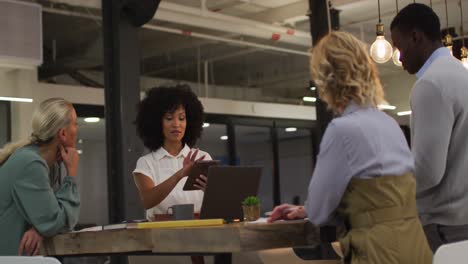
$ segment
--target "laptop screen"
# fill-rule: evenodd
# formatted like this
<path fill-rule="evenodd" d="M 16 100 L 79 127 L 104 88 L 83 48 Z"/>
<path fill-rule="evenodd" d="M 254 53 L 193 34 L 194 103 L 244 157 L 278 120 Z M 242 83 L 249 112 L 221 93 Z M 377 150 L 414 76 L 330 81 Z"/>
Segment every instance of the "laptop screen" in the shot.
<path fill-rule="evenodd" d="M 259 187 L 262 168 L 260 167 L 223 166 L 211 166 L 208 170 L 208 183 L 204 195 L 200 215 L 200 219 L 221 218 L 226 220 L 243 219 L 242 202 L 247 196 L 257 196 Z"/>

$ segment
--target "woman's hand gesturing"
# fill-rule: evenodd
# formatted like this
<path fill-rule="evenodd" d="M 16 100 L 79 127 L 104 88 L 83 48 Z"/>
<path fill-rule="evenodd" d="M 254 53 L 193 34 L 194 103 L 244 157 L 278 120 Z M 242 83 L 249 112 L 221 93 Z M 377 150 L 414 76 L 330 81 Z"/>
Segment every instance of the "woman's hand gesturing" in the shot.
<path fill-rule="evenodd" d="M 189 173 L 196 161 L 203 160 L 205 157 L 205 155 L 204 155 L 197 159 L 196 158 L 198 154 L 199 150 L 197 149 L 196 151 L 192 153 L 192 149 L 184 159 L 183 162 L 182 174 L 181 176 L 183 177 L 188 176 Z"/>

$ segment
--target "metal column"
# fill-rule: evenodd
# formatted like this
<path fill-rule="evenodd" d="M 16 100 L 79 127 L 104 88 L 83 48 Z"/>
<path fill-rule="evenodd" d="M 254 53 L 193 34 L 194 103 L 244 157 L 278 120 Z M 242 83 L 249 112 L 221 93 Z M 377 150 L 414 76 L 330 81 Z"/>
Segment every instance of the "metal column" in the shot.
<path fill-rule="evenodd" d="M 319 42 L 321 38 L 328 34 L 332 30 L 339 30 L 339 11 L 330 8 L 328 0 L 309 0 L 309 6 L 310 8 L 309 13 L 310 27 L 313 46 Z M 333 118 L 333 113 L 327 110 L 326 105 L 319 97 L 318 88 L 315 92 L 317 100 L 316 105 L 317 126 L 316 133 L 316 146 L 318 147 L 322 137 L 328 125 Z M 320 253 L 321 257 L 325 259 L 335 258 L 336 256 L 328 242 L 333 242 L 336 238 L 336 231 L 335 227 L 322 227 L 320 230 L 321 239 L 324 244 L 321 248 Z M 318 150 L 314 153 L 318 154 Z"/>
<path fill-rule="evenodd" d="M 131 175 L 137 160 L 143 149 L 142 145 L 137 136 L 135 127 L 133 123 L 136 116 L 136 107 L 140 99 L 140 89 L 139 78 L 140 74 L 139 63 L 139 49 L 137 33 L 138 28 L 132 25 L 129 19 L 122 15 L 120 1 L 112 1 L 102 0 L 104 51 L 105 91 L 106 144 L 107 148 L 108 187 L 109 211 L 109 222 L 116 223 L 128 219 L 142 218 L 144 211 Z"/>
<path fill-rule="evenodd" d="M 319 42 L 321 38 L 329 33 L 331 29 L 335 30 L 339 30 L 339 11 L 335 9 L 329 9 L 329 1 L 325 0 L 309 0 L 309 7 L 310 5 L 309 15 L 310 27 L 313 46 Z M 333 118 L 333 114 L 327 110 L 325 103 L 319 98 L 318 90 L 316 88 L 315 92 L 317 100 L 316 105 L 316 109 L 317 123 L 319 142 L 328 124 L 331 120 Z"/>

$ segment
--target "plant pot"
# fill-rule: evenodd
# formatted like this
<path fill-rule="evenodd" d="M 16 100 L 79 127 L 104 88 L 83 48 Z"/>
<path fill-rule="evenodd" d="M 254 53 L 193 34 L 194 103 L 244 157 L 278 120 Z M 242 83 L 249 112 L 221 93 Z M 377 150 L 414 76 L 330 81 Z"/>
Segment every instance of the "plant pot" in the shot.
<path fill-rule="evenodd" d="M 260 206 L 244 206 L 243 204 L 242 209 L 243 209 L 244 221 L 254 221 L 260 218 Z"/>

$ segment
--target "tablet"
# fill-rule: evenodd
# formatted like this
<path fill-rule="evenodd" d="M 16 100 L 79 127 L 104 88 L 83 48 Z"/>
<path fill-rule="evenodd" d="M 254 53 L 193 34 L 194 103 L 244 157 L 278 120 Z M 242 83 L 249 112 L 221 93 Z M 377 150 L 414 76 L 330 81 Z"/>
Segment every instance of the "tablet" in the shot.
<path fill-rule="evenodd" d="M 187 180 L 183 188 L 183 190 L 187 191 L 192 190 L 200 190 L 193 186 L 196 182 L 196 180 L 199 176 L 201 174 L 207 176 L 208 172 L 208 168 L 211 166 L 218 166 L 222 163 L 218 160 L 203 160 L 199 161 L 196 161 L 188 175 Z"/>

